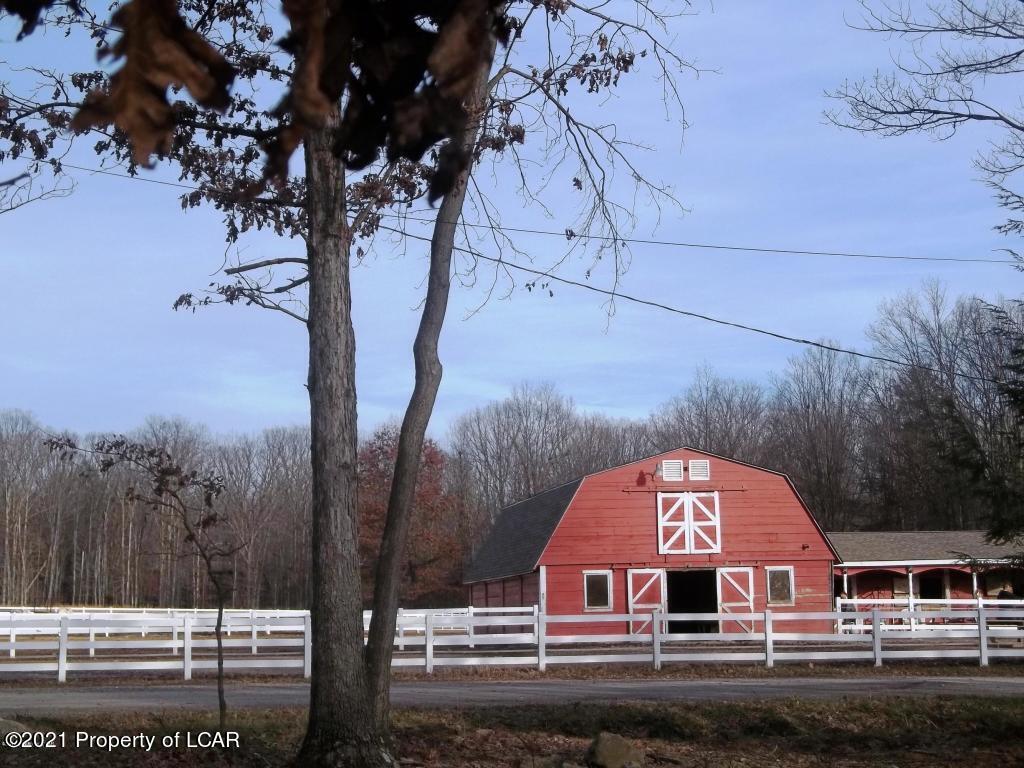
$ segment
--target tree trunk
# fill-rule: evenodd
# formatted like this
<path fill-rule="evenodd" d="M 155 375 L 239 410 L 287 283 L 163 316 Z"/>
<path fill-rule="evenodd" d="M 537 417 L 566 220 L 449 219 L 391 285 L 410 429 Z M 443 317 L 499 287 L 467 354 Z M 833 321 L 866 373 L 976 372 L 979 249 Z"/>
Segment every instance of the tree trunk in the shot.
<path fill-rule="evenodd" d="M 442 367 L 438 354 L 438 344 L 449 299 L 451 262 L 457 223 L 465 200 L 472 163 L 459 176 L 453 188 L 444 198 L 437 215 L 431 241 L 428 287 L 417 335 L 414 344 L 415 384 L 401 427 L 385 525 L 375 574 L 372 616 L 366 651 L 367 671 L 373 702 L 374 715 L 382 730 L 387 730 L 390 710 L 390 678 L 398 601 L 407 539 L 426 428 L 429 422 L 442 376 Z M 490 53 L 477 75 L 470 120 L 461 139 L 463 146 L 471 150 L 476 144 L 488 91 L 487 78 L 495 44 L 492 40 Z"/>
<path fill-rule="evenodd" d="M 307 766 L 374 768 L 398 765 L 391 754 L 387 731 L 373 714 L 363 662 L 363 631 L 360 581 L 356 487 L 357 445 L 354 332 L 352 327 L 349 270 L 350 241 L 346 218 L 344 166 L 332 153 L 332 129 L 337 123 L 336 117 L 322 128 L 308 132 L 305 148 L 308 228 L 307 255 L 309 262 L 309 390 L 311 419 L 312 503 L 312 678 L 308 728 L 296 765 Z"/>

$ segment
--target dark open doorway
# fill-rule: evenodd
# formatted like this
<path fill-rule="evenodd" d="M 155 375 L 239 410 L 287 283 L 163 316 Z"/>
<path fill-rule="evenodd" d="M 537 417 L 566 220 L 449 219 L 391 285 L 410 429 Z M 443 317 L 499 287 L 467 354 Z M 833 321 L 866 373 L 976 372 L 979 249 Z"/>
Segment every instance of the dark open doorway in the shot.
<path fill-rule="evenodd" d="M 716 573 L 714 569 L 694 570 L 666 571 L 667 611 L 671 613 L 718 613 Z M 717 621 L 669 621 L 668 626 L 669 633 L 718 632 Z"/>
<path fill-rule="evenodd" d="M 922 599 L 943 599 L 945 596 L 943 579 L 941 571 L 933 571 L 927 573 L 921 574 L 919 578 L 919 597 Z"/>

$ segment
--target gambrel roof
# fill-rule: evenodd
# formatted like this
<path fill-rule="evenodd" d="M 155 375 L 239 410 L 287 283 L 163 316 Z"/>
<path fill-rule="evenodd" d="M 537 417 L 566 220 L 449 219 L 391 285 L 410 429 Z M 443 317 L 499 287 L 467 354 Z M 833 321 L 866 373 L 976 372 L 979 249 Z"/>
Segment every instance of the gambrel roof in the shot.
<path fill-rule="evenodd" d="M 827 534 L 844 563 L 881 563 L 888 562 L 907 563 L 937 561 L 946 562 L 956 562 L 966 555 L 970 558 L 986 560 L 1008 558 L 1017 550 L 1011 545 L 998 545 L 989 543 L 986 539 L 986 532 L 978 530 L 962 531 L 893 531 L 871 532 L 837 532 Z"/>
<path fill-rule="evenodd" d="M 682 446 L 588 474 L 502 509 L 481 546 L 464 572 L 463 583 L 467 584 L 527 574 L 536 570 L 547 545 L 580 487 L 588 478 L 683 451 L 687 451 L 776 475 L 783 478 L 808 518 L 837 559 L 838 555 L 787 475 L 781 472 L 687 446 Z"/>
<path fill-rule="evenodd" d="M 583 480 L 579 478 L 502 509 L 489 534 L 464 574 L 464 584 L 530 573 L 536 569 L 540 556 Z"/>

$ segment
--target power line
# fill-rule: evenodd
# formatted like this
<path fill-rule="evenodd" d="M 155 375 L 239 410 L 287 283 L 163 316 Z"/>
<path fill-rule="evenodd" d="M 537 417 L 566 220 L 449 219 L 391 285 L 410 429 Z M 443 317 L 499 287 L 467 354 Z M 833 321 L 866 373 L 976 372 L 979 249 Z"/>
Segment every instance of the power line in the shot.
<path fill-rule="evenodd" d="M 832 345 L 690 311 L 662 303 L 599 287 L 514 263 L 505 259 L 486 255 L 455 245 L 454 250 L 509 268 L 557 282 L 607 296 L 613 300 L 621 299 L 633 303 L 716 324 L 762 335 L 789 342 L 870 360 L 944 375 L 948 373 L 937 368 Z M 955 377 L 992 384 L 999 384 L 998 380 L 976 375 L 954 372 Z M 430 242 L 430 238 L 383 225 L 379 225 L 382 229 L 415 239 Z"/>
<path fill-rule="evenodd" d="M 566 239 L 581 239 L 623 243 L 665 246 L 681 248 L 719 250 L 741 252 L 855 258 L 883 260 L 1000 264 L 1018 265 L 1018 261 L 1011 259 L 947 257 L 872 254 L 853 252 L 804 250 L 750 246 L 743 246 L 633 238 L 627 238 L 564 232 L 489 224 L 462 222 L 454 222 L 468 227 L 488 229 L 494 231 L 555 236 Z M 383 214 L 389 217 L 395 217 L 417 222 L 434 223 L 434 219 L 426 219 L 396 214 Z"/>
<path fill-rule="evenodd" d="M 837 257 L 880 260 L 1019 265 L 1018 261 L 1011 259 L 951 257 L 875 254 L 859 252 L 806 250 L 755 246 L 744 246 L 710 243 L 700 243 L 651 239 L 617 237 L 551 230 L 460 221 L 455 223 L 468 227 L 493 231 L 552 236 L 567 239 L 593 240 L 614 243 L 650 245 L 680 248 L 785 255 Z M 82 171 L 194 191 L 204 191 L 227 196 L 236 196 L 231 193 L 208 189 L 204 190 L 193 185 L 119 173 L 104 169 L 89 168 L 62 162 L 61 166 Z M 382 213 L 384 217 L 432 224 L 437 220 L 392 213 Z"/>
<path fill-rule="evenodd" d="M 599 287 L 514 263 L 504 259 L 487 255 L 459 246 L 452 246 L 455 250 L 474 257 L 546 279 L 606 296 L 614 300 L 618 299 L 719 325 L 765 336 L 788 342 L 906 368 L 922 370 L 944 376 L 948 373 L 933 367 L 832 345 L 690 311 L 662 303 Z M 91 169 L 63 163 L 67 167 L 85 171 L 197 191 L 197 187 L 180 183 L 133 176 L 100 169 Z M 411 233 L 381 224 L 379 228 L 404 236 L 430 243 L 431 238 Z M 1000 384 L 997 380 L 982 376 L 953 372 L 954 377 L 991 384 Z M 825 252 L 805 252 L 762 249 L 770 252 L 836 255 Z M 866 256 L 870 258 L 902 258 L 896 257 Z M 908 259 L 924 259 L 928 257 L 901 257 Z M 529 231 L 502 227 L 509 231 Z M 715 247 L 746 250 L 729 246 Z M 427 221 L 413 218 L 414 221 Z M 658 242 L 654 241 L 635 241 L 640 242 Z"/>

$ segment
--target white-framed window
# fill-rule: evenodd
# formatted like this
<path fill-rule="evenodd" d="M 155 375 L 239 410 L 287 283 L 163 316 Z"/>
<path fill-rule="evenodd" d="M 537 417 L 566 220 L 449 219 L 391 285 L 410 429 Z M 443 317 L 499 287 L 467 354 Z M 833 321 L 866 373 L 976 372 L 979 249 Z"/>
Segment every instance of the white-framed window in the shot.
<path fill-rule="evenodd" d="M 776 566 L 772 567 L 766 567 L 767 601 L 769 605 L 794 605 L 795 598 L 794 568 L 790 566 Z"/>
<path fill-rule="evenodd" d="M 719 503 L 719 496 L 717 492 L 657 493 L 658 534 L 658 554 L 708 554 L 721 552 L 721 529 Z"/>
<path fill-rule="evenodd" d="M 589 612 L 600 611 L 611 611 L 613 607 L 612 570 L 589 570 L 583 572 L 584 604 L 584 610 Z"/>
<path fill-rule="evenodd" d="M 689 460 L 688 467 L 689 477 L 690 481 L 710 481 L 710 462 L 706 459 L 700 460 Z"/>
<path fill-rule="evenodd" d="M 684 462 L 681 460 L 664 460 L 661 462 L 662 480 L 666 482 L 682 482 L 684 479 Z"/>

